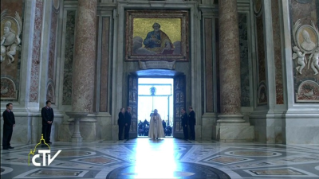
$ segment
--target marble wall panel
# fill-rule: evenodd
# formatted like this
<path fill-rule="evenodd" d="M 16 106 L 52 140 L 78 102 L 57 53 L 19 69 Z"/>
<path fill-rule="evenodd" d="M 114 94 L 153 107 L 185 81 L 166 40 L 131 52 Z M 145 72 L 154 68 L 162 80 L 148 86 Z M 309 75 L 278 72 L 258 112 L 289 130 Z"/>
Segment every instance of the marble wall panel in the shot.
<path fill-rule="evenodd" d="M 264 91 L 267 89 L 265 81 L 266 81 L 266 76 L 265 55 L 264 36 L 264 30 L 263 15 L 261 15 L 256 17 L 257 37 L 257 59 L 258 57 L 257 64 L 258 83 L 257 92 L 257 105 L 266 105 L 267 103 L 267 99 L 266 97 L 267 91 Z M 262 91 L 262 86 L 265 89 L 263 90 Z M 259 85 L 262 84 L 264 85 Z"/>
<path fill-rule="evenodd" d="M 219 52 L 219 50 L 216 50 L 216 68 L 217 66 L 216 71 L 217 81 L 216 79 L 217 87 L 217 97 L 216 101 L 218 101 L 214 104 L 217 104 L 217 113 L 221 112 L 220 111 L 220 104 L 219 106 L 220 102 L 220 71 L 218 67 L 219 67 L 219 55 L 220 57 Z M 215 22 L 215 28 L 216 40 L 215 44 L 216 42 L 216 47 L 219 47 L 219 22 L 217 18 Z"/>
<path fill-rule="evenodd" d="M 307 118 L 306 116 L 302 117 L 303 116 L 298 117 L 292 116 L 294 117 L 288 118 L 286 120 L 286 144 L 319 144 L 319 129 L 318 131 L 319 126 L 318 117 L 316 118 Z"/>
<path fill-rule="evenodd" d="M 113 131 L 112 127 L 112 123 L 111 116 L 107 114 L 108 115 L 99 114 L 101 115 L 97 116 L 97 124 L 96 128 L 97 134 L 97 139 L 108 140 L 112 140 L 112 131 Z M 117 132 L 115 136 L 113 136 L 117 138 L 115 139 L 118 140 L 118 130 L 117 128 Z M 116 127 L 118 128 L 117 124 Z"/>
<path fill-rule="evenodd" d="M 55 84 L 55 64 L 56 58 L 55 54 L 56 50 L 56 43 L 57 35 L 56 30 L 57 32 L 58 18 L 58 12 L 53 5 L 54 10 L 51 11 L 51 19 L 50 38 L 49 53 L 49 57 L 48 76 L 48 81 L 52 81 L 52 83 L 51 87 L 53 88 L 52 91 L 56 91 L 54 90 Z M 55 101 L 56 100 L 51 98 L 52 102 L 54 103 Z M 56 95 L 52 94 L 50 95 L 53 97 Z"/>
<path fill-rule="evenodd" d="M 107 18 L 103 18 L 103 22 L 102 20 L 103 25 L 102 30 L 102 41 L 101 60 L 101 67 L 100 65 L 101 70 L 100 81 L 100 107 L 99 111 L 102 112 L 107 112 L 108 110 L 108 78 L 110 73 L 109 70 L 109 43 L 110 37 L 109 39 L 110 25 L 110 19 L 108 16 Z"/>
<path fill-rule="evenodd" d="M 63 81 L 63 93 L 62 104 L 65 105 L 71 105 L 72 99 L 72 77 L 73 65 L 74 45 L 75 23 L 76 11 L 67 11 L 66 27 L 65 46 L 64 70 Z"/>
<path fill-rule="evenodd" d="M 17 49 L 16 54 L 14 57 L 15 59 L 13 63 L 8 64 L 8 58 L 6 58 L 6 60 L 1 63 L 1 77 L 3 77 L 9 78 L 9 79 L 15 83 L 16 89 L 19 89 L 20 75 L 20 68 L 21 52 L 18 46 L 18 51 Z M 7 16 L 15 17 L 15 12 L 16 14 L 16 11 L 23 20 L 24 10 L 24 1 L 23 1 L 2 0 L 1 1 L 1 12 L 2 12 L 7 9 Z M 17 100 L 18 95 L 17 97 L 18 92 L 12 93 L 8 93 L 6 89 L 7 88 L 4 80 L 1 79 L 1 98 L 0 96 L 1 101 L 10 99 L 11 100 Z M 3 27 L 1 24 L 1 37 L 3 34 Z M 12 26 L 13 30 L 16 32 L 17 30 Z M 22 33 L 19 38 L 22 39 Z M 20 45 L 24 43 L 22 41 Z M 1 23 L 2 24 L 5 22 Z"/>
<path fill-rule="evenodd" d="M 319 2 L 314 0 L 315 1 L 310 1 L 310 3 L 299 3 L 298 1 L 292 0 L 290 1 L 291 5 L 291 10 L 290 8 L 291 16 L 291 25 L 293 26 L 298 19 L 300 18 L 302 26 L 306 24 L 310 25 L 312 20 L 315 23 L 318 22 L 318 16 L 317 18 Z M 298 66 L 297 61 L 295 59 L 293 68 L 294 72 L 294 88 L 295 94 L 296 94 L 298 94 L 298 89 L 301 83 L 309 80 L 319 84 L 319 77 L 318 75 L 314 75 L 314 71 L 310 68 L 307 68 L 308 64 L 305 65 L 307 66 L 303 69 L 302 74 L 301 74 L 297 72 L 296 67 Z M 306 101 L 308 100 L 304 99 L 302 101 L 297 99 L 299 97 L 296 95 L 295 100 L 297 102 L 308 102 Z M 309 102 L 313 102 L 313 99 L 309 99 L 308 103 Z M 292 40 L 292 46 L 296 46 Z M 309 55 L 306 55 L 306 58 L 309 59 Z M 318 28 L 318 23 L 316 25 Z"/>
<path fill-rule="evenodd" d="M 206 18 L 204 21 L 205 25 L 204 26 L 205 35 L 204 39 L 205 43 L 205 68 L 206 92 L 206 112 L 214 112 L 214 108 L 213 87 L 213 32 L 212 27 L 213 19 L 211 18 Z"/>
<path fill-rule="evenodd" d="M 34 25 L 35 25 L 34 29 L 33 42 L 32 62 L 31 73 L 31 80 L 29 96 L 29 101 L 32 102 L 37 102 L 38 100 L 39 79 L 40 68 L 40 64 L 41 60 L 40 58 L 41 42 L 42 26 L 43 10 L 43 1 L 41 0 L 37 0 L 36 3 L 35 21 Z"/>
<path fill-rule="evenodd" d="M 23 144 L 38 143 L 41 137 L 42 131 L 42 119 L 39 113 L 33 113 L 32 117 L 27 115 L 29 114 L 15 112 L 15 121 L 16 123 L 13 129 L 13 132 L 11 140 L 12 145 L 15 147 L 15 145 L 19 144 L 19 145 Z M 53 128 L 51 131 L 51 138 L 54 140 L 55 129 Z M 3 124 L 3 120 L 1 117 L 1 132 L 2 130 Z M 60 117 L 55 117 L 55 122 L 60 119 L 58 118 Z M 2 138 L 2 131 L 1 133 L 1 140 Z"/>
<path fill-rule="evenodd" d="M 248 47 L 248 34 L 247 29 L 248 31 L 247 20 L 247 14 L 245 14 L 239 13 L 238 19 L 239 27 L 239 43 L 240 53 L 240 57 L 241 79 L 241 106 L 245 107 L 249 107 L 250 105 L 250 90 L 249 71 L 249 66 Z"/>
<path fill-rule="evenodd" d="M 279 8 L 279 2 L 276 0 L 272 0 L 271 6 L 272 10 L 272 19 L 273 33 L 274 55 L 275 65 L 276 71 L 275 69 L 276 93 L 276 104 L 284 104 L 283 89 L 283 77 L 282 62 L 281 45 L 280 20 L 279 13 L 280 15 Z"/>

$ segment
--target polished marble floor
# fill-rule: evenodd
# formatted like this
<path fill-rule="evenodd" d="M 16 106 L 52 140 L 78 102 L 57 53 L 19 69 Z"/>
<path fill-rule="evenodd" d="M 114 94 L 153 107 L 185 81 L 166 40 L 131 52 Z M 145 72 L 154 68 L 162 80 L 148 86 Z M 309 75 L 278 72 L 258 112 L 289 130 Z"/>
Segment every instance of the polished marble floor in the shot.
<path fill-rule="evenodd" d="M 138 178 L 187 178 L 191 179 L 195 178 L 224 179 L 259 179 L 305 179 L 319 179 L 319 145 L 269 145 L 253 143 L 223 143 L 208 141 L 204 142 L 192 141 L 187 141 L 171 138 L 166 138 L 162 140 L 154 141 L 144 138 L 138 138 L 126 142 L 122 141 L 110 142 L 112 141 L 103 141 L 78 145 L 57 142 L 51 145 L 51 158 L 59 149 L 61 151 L 49 166 L 41 166 L 37 167 L 32 165 L 32 155 L 28 158 L 29 151 L 34 149 L 35 145 L 31 145 L 23 146 L 15 145 L 13 150 L 1 150 L 1 179 L 22 178 L 65 178 Z M 34 161 L 41 163 L 44 158 L 39 158 Z M 44 146 L 36 148 L 44 150 L 48 148 Z"/>

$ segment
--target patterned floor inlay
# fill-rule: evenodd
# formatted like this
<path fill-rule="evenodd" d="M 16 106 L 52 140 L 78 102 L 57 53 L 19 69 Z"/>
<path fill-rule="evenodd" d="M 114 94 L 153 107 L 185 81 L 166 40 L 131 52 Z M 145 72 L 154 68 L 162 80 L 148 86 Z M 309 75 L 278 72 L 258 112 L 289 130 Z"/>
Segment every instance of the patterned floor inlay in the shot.
<path fill-rule="evenodd" d="M 18 176 L 16 177 L 19 178 L 50 178 L 54 177 L 65 178 L 78 177 L 82 177 L 89 171 L 85 170 L 74 170 L 56 169 L 35 169 Z"/>
<path fill-rule="evenodd" d="M 249 144 L 209 142 L 199 141 L 193 142 L 187 142 L 172 138 L 166 138 L 158 142 L 155 142 L 146 138 L 140 138 L 123 142 L 105 142 L 83 143 L 75 146 L 71 143 L 60 143 L 55 142 L 51 147 L 51 154 L 55 154 L 59 149 L 61 152 L 49 166 L 33 166 L 33 164 L 28 162 L 28 154 L 30 150 L 34 145 L 19 146 L 13 150 L 1 151 L 1 179 L 19 179 L 23 178 L 42 179 L 96 178 L 100 179 L 111 178 L 181 178 L 190 179 L 194 178 L 245 179 L 319 179 L 319 155 L 318 146 L 306 145 L 293 146 L 269 144 Z M 42 155 L 34 161 L 42 164 L 44 159 Z"/>
<path fill-rule="evenodd" d="M 3 175 L 11 172 L 14 170 L 12 168 L 1 166 L 1 175 Z M 0 178 L 2 178 L 1 176 Z"/>
<path fill-rule="evenodd" d="M 88 151 L 71 150 L 62 150 L 62 151 L 59 155 L 59 157 L 81 157 L 94 155 L 97 153 Z M 57 152 L 53 150 L 53 153 L 55 153 Z"/>
<path fill-rule="evenodd" d="M 226 152 L 224 153 L 228 155 L 240 156 L 257 157 L 272 157 L 281 155 L 280 153 L 276 152 L 265 151 L 261 151 L 255 150 L 257 151 L 247 150 L 240 150 L 236 151 L 232 151 Z"/>
<path fill-rule="evenodd" d="M 225 165 L 226 164 L 232 164 L 236 163 L 250 161 L 254 159 L 243 158 L 235 157 L 226 156 L 218 155 L 217 156 L 211 157 L 207 159 L 203 160 L 203 162 L 208 163 L 216 163 Z"/>
<path fill-rule="evenodd" d="M 317 177 L 317 175 L 314 175 L 314 174 L 291 167 L 286 167 L 284 168 L 275 168 L 259 169 L 245 170 L 246 172 L 251 174 L 253 176 L 294 176 L 299 177 L 304 176 Z"/>
<path fill-rule="evenodd" d="M 121 161 L 110 157 L 104 156 L 94 156 L 93 157 L 89 157 L 78 159 L 71 160 L 74 161 L 90 164 L 95 165 L 102 165 L 114 163 L 119 162 Z"/>

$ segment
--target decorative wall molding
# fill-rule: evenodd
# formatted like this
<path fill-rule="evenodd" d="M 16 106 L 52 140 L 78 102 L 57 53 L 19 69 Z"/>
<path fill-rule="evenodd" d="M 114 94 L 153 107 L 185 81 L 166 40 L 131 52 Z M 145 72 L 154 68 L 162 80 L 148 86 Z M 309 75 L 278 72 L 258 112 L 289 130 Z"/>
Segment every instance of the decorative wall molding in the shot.
<path fill-rule="evenodd" d="M 60 5 L 60 0 L 53 0 L 52 3 L 53 6 L 57 13 L 58 11 L 59 13 Z"/>
<path fill-rule="evenodd" d="M 304 4 L 310 3 L 314 0 L 295 0 L 299 3 Z"/>
<path fill-rule="evenodd" d="M 168 69 L 172 70 L 175 69 L 175 63 L 176 61 L 169 62 L 167 61 L 147 61 L 145 62 L 139 61 L 139 68 L 142 69 Z"/>

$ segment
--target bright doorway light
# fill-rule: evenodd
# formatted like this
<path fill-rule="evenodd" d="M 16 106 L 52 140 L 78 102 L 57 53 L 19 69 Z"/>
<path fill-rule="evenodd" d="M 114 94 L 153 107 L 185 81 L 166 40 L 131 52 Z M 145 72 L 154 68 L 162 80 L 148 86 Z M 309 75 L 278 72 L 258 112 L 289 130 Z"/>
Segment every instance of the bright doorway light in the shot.
<path fill-rule="evenodd" d="M 150 116 L 156 108 L 162 119 L 166 124 L 166 129 L 165 129 L 167 136 L 171 136 L 173 127 L 173 88 L 173 78 L 139 78 L 138 81 L 138 136 L 148 136 L 148 125 L 150 120 Z"/>

